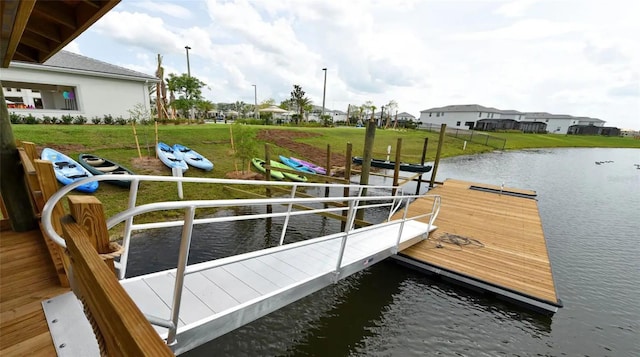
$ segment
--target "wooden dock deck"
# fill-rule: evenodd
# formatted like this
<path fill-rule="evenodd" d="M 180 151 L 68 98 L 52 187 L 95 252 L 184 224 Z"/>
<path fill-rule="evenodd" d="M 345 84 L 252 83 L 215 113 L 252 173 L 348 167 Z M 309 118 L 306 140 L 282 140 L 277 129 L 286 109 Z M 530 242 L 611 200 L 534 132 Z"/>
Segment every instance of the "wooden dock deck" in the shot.
<path fill-rule="evenodd" d="M 556 293 L 551 267 L 534 191 L 506 188 L 449 179 L 442 185 L 431 189 L 429 193 L 442 196 L 442 206 L 436 222 L 438 228 L 428 239 L 400 252 L 395 258 L 403 263 L 431 273 L 438 274 L 461 284 L 493 293 L 499 298 L 515 302 L 545 313 L 554 313 L 562 304 Z M 433 200 L 426 198 L 414 202 L 410 205 L 409 215 L 430 208 Z M 451 244 L 452 240 L 461 244 Z"/>
<path fill-rule="evenodd" d="M 42 307 L 42 301 L 69 291 L 69 288 L 61 287 L 57 274 L 41 234 L 38 230 L 21 233 L 6 230 L 1 232 L 0 249 L 0 356 L 55 356 L 56 353 Z"/>

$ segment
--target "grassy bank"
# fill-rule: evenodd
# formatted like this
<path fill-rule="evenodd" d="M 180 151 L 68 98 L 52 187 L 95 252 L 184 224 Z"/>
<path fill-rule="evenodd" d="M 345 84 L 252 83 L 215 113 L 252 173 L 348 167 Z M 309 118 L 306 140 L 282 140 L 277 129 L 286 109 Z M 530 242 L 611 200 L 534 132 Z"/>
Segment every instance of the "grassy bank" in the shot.
<path fill-rule="evenodd" d="M 211 173 L 191 168 L 185 175 L 192 177 L 213 177 L 220 178 L 242 164 L 240 160 L 234 159 L 231 144 L 230 128 L 237 132 L 242 131 L 255 142 L 257 156 L 263 156 L 263 143 L 254 138 L 261 129 L 279 129 L 309 132 L 318 134 L 298 141 L 326 150 L 327 144 L 331 145 L 332 152 L 345 154 L 347 142 L 352 142 L 354 156 L 362 156 L 365 130 L 354 128 L 299 128 L 255 126 L 243 125 L 242 127 L 220 124 L 199 125 L 162 125 L 158 127 L 159 140 L 169 144 L 178 143 L 191 147 L 213 161 L 216 166 Z M 158 163 L 155 167 L 135 166 L 138 154 L 131 126 L 79 125 L 22 125 L 12 125 L 14 136 L 17 140 L 32 141 L 39 147 L 54 147 L 75 159 L 81 153 L 91 153 L 109 158 L 133 169 L 136 173 L 170 175 L 170 170 Z M 506 148 L 511 149 L 542 147 L 607 147 L 640 148 L 640 140 L 603 137 L 499 133 L 494 135 L 508 139 Z M 422 131 L 409 131 L 377 130 L 373 157 L 384 158 L 387 153 L 387 146 L 392 145 L 392 160 L 394 156 L 397 139 L 402 137 L 402 162 L 418 162 L 421 156 L 424 139 L 429 138 L 427 161 L 434 160 L 439 134 Z M 111 216 L 125 208 L 129 191 L 102 183 L 96 195 L 105 205 L 107 215 Z M 141 203 L 177 198 L 176 185 L 160 184 L 143 184 L 140 190 Z M 443 146 L 443 157 L 487 152 L 495 149 L 474 143 L 468 143 L 466 149 L 462 151 L 463 141 L 446 136 Z M 185 185 L 185 199 L 227 197 L 231 194 L 223 188 Z M 154 157 L 155 130 L 153 126 L 136 126 L 142 157 Z M 296 155 L 304 157 L 301 153 L 291 152 L 274 144 L 272 154 Z M 175 212 L 168 215 L 176 217 L 181 213 Z"/>

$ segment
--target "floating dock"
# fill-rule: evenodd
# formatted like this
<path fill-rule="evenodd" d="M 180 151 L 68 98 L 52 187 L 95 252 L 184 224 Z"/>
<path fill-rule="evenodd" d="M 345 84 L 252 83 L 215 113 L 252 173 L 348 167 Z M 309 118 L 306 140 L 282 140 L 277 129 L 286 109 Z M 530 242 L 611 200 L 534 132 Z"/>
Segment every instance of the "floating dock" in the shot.
<path fill-rule="evenodd" d="M 400 263 L 430 274 L 435 274 L 455 283 L 495 295 L 499 299 L 510 301 L 545 314 L 554 314 L 562 305 L 555 288 L 551 266 L 534 191 L 509 188 L 448 179 L 443 184 L 431 189 L 430 194 L 442 196 L 442 207 L 436 220 L 438 228 L 428 239 L 402 251 L 393 257 Z M 433 201 L 427 197 L 413 202 L 409 208 L 409 215 L 431 208 Z"/>

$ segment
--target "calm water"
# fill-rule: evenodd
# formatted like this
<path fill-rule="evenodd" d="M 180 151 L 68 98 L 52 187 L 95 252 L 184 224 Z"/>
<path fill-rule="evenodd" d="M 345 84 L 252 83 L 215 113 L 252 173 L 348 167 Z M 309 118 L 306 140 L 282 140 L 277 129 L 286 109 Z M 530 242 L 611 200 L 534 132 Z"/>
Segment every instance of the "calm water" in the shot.
<path fill-rule="evenodd" d="M 189 356 L 234 355 L 239 356 L 404 356 L 442 355 L 485 356 L 508 355 L 533 356 L 640 356 L 640 172 L 633 164 L 640 163 L 640 150 L 616 149 L 555 149 L 496 153 L 448 159 L 441 163 L 438 173 L 439 181 L 449 177 L 493 184 L 532 189 L 538 192 L 539 205 L 557 289 L 565 307 L 552 317 L 545 317 L 497 300 L 422 275 L 389 262 L 379 264 L 188 353 Z M 237 223 L 217 227 L 214 232 L 200 227 L 195 232 L 192 262 L 230 255 L 273 245 L 278 238 L 280 223 L 275 220 L 269 224 Z M 132 245 L 131 273 L 147 272 L 175 266 L 179 231 L 139 235 Z M 294 222 L 296 239 L 335 228 L 333 222 L 319 218 L 314 222 Z M 614 161 L 596 166 L 595 161 Z M 374 219 L 380 215 L 374 211 L 369 218 Z"/>

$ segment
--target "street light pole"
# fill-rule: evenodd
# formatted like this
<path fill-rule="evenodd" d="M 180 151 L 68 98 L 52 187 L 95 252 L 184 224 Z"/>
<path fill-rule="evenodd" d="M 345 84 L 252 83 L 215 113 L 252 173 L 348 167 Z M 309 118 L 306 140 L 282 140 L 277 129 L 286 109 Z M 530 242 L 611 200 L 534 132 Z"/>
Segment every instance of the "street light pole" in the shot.
<path fill-rule="evenodd" d="M 189 79 L 191 78 L 190 71 L 189 50 L 192 48 L 189 46 L 185 46 L 187 62 L 188 77 Z M 193 111 L 191 105 L 190 103 L 189 105 L 189 119 L 191 120 L 193 116 Z M 189 104 L 190 102 L 190 96 L 188 91 L 187 94 L 187 99 L 189 100 Z"/>
<path fill-rule="evenodd" d="M 324 71 L 324 80 L 323 93 L 322 110 L 321 119 L 322 121 L 324 116 L 325 110 L 325 103 L 326 87 L 327 69 L 328 68 L 326 68 L 321 69 Z"/>
<path fill-rule="evenodd" d="M 257 85 L 255 84 L 251 85 L 254 87 L 254 118 L 256 119 L 260 118 L 258 116 L 257 99 Z"/>

